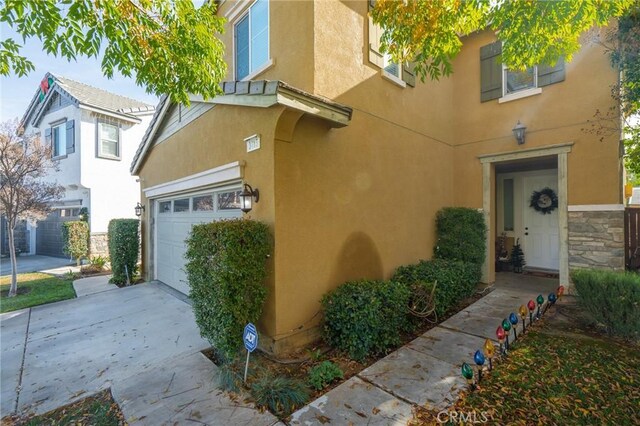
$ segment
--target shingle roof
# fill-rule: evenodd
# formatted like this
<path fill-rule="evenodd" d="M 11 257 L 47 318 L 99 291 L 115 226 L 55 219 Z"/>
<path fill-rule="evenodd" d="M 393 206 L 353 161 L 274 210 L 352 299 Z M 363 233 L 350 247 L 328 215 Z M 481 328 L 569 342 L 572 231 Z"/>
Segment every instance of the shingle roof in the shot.
<path fill-rule="evenodd" d="M 79 82 L 61 76 L 53 75 L 58 85 L 81 103 L 110 111 L 122 113 L 129 113 L 153 111 L 155 107 L 140 101 L 116 94 Z"/>

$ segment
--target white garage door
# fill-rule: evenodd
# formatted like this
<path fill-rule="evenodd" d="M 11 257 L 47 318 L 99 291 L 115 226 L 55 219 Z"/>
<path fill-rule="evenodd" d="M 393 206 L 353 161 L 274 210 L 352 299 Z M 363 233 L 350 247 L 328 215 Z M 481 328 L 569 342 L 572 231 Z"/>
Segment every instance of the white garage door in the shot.
<path fill-rule="evenodd" d="M 240 209 L 240 189 L 233 188 L 220 191 L 181 195 L 170 199 L 160 199 L 155 201 L 156 221 L 156 237 L 155 251 L 156 279 L 186 294 L 190 293 L 186 275 L 184 255 L 186 251 L 186 240 L 194 224 L 211 222 L 217 220 L 241 217 L 242 213 Z"/>

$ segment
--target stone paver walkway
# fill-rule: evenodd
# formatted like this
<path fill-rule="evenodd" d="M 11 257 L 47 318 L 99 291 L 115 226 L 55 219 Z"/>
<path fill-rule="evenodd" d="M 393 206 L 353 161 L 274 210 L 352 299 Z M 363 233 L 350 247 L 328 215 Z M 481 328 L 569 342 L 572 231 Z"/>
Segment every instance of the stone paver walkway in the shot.
<path fill-rule="evenodd" d="M 412 406 L 416 405 L 438 410 L 448 407 L 466 385 L 460 374 L 461 363 L 467 362 L 473 365 L 473 355 L 477 349 L 482 349 L 486 337 L 495 341 L 495 331 L 503 319 L 540 293 L 546 296 L 557 287 L 557 280 L 504 273 L 491 293 L 366 369 L 292 415 L 290 425 L 344 424 L 365 425 L 405 425 L 411 418 Z"/>

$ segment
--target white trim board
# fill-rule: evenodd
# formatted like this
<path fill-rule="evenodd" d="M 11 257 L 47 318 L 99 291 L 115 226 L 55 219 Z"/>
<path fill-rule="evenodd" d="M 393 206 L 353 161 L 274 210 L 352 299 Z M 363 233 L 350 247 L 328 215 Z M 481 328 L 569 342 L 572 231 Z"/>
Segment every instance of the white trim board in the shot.
<path fill-rule="evenodd" d="M 596 204 L 592 205 L 568 205 L 568 212 L 589 211 L 624 211 L 626 207 L 622 204 Z"/>
<path fill-rule="evenodd" d="M 230 181 L 242 179 L 243 175 L 244 162 L 236 161 L 202 172 L 161 184 L 150 187 L 143 190 L 145 196 L 149 199 L 193 189 L 219 184 Z"/>

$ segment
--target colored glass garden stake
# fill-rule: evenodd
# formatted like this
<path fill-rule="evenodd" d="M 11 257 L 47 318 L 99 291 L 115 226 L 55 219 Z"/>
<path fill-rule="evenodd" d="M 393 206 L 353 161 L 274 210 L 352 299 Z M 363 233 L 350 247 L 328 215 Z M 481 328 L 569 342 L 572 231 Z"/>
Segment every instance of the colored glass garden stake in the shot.
<path fill-rule="evenodd" d="M 496 331 L 496 335 L 498 339 L 500 346 L 499 348 L 502 355 L 503 353 L 504 355 L 505 351 L 503 346 L 503 342 L 505 338 L 505 332 L 502 326 L 499 326 Z"/>
<path fill-rule="evenodd" d="M 486 339 L 484 345 L 483 349 L 485 354 L 489 361 L 489 371 L 493 370 L 492 369 L 492 359 L 494 356 L 495 352 L 495 348 L 493 344 L 490 339 Z"/>
<path fill-rule="evenodd" d="M 529 325 L 530 325 L 530 327 L 533 322 L 533 312 L 535 308 L 535 302 L 532 300 L 530 300 L 527 305 L 527 307 L 529 311 L 530 322 Z"/>
<path fill-rule="evenodd" d="M 470 389 L 473 390 L 475 389 L 475 384 L 473 380 L 473 371 L 470 365 L 466 363 L 463 363 L 461 369 L 462 375 L 467 381 L 470 386 Z"/>
<path fill-rule="evenodd" d="M 514 341 L 517 340 L 517 333 L 516 326 L 518 322 L 518 319 L 516 314 L 512 312 L 509 317 L 509 320 L 512 326 L 514 334 Z"/>
<path fill-rule="evenodd" d="M 502 323 L 502 328 L 504 329 L 505 333 L 505 355 L 509 349 L 509 332 L 511 329 L 511 324 L 508 319 L 505 318 Z"/>
<path fill-rule="evenodd" d="M 538 307 L 536 315 L 536 317 L 538 320 L 541 316 L 540 310 L 542 305 L 544 304 L 544 298 L 541 294 L 539 295 L 538 295 L 536 300 Z"/>
<path fill-rule="evenodd" d="M 524 334 L 526 330 L 526 324 L 525 326 L 526 321 L 526 317 L 527 309 L 524 304 L 519 307 L 519 312 L 522 322 L 523 329 L 522 332 Z"/>
<path fill-rule="evenodd" d="M 543 311 L 543 316 L 551 305 L 554 305 L 557 299 L 555 293 L 550 293 L 548 296 L 548 302 L 545 306 L 545 308 Z"/>
<path fill-rule="evenodd" d="M 482 377 L 482 366 L 484 365 L 485 361 L 485 357 L 482 351 L 481 350 L 477 350 L 474 355 L 474 361 L 478 367 L 478 383 L 481 381 Z"/>
<path fill-rule="evenodd" d="M 558 300 L 560 300 L 563 294 L 564 294 L 565 288 L 563 285 L 560 285 L 557 290 L 556 292 Z"/>

